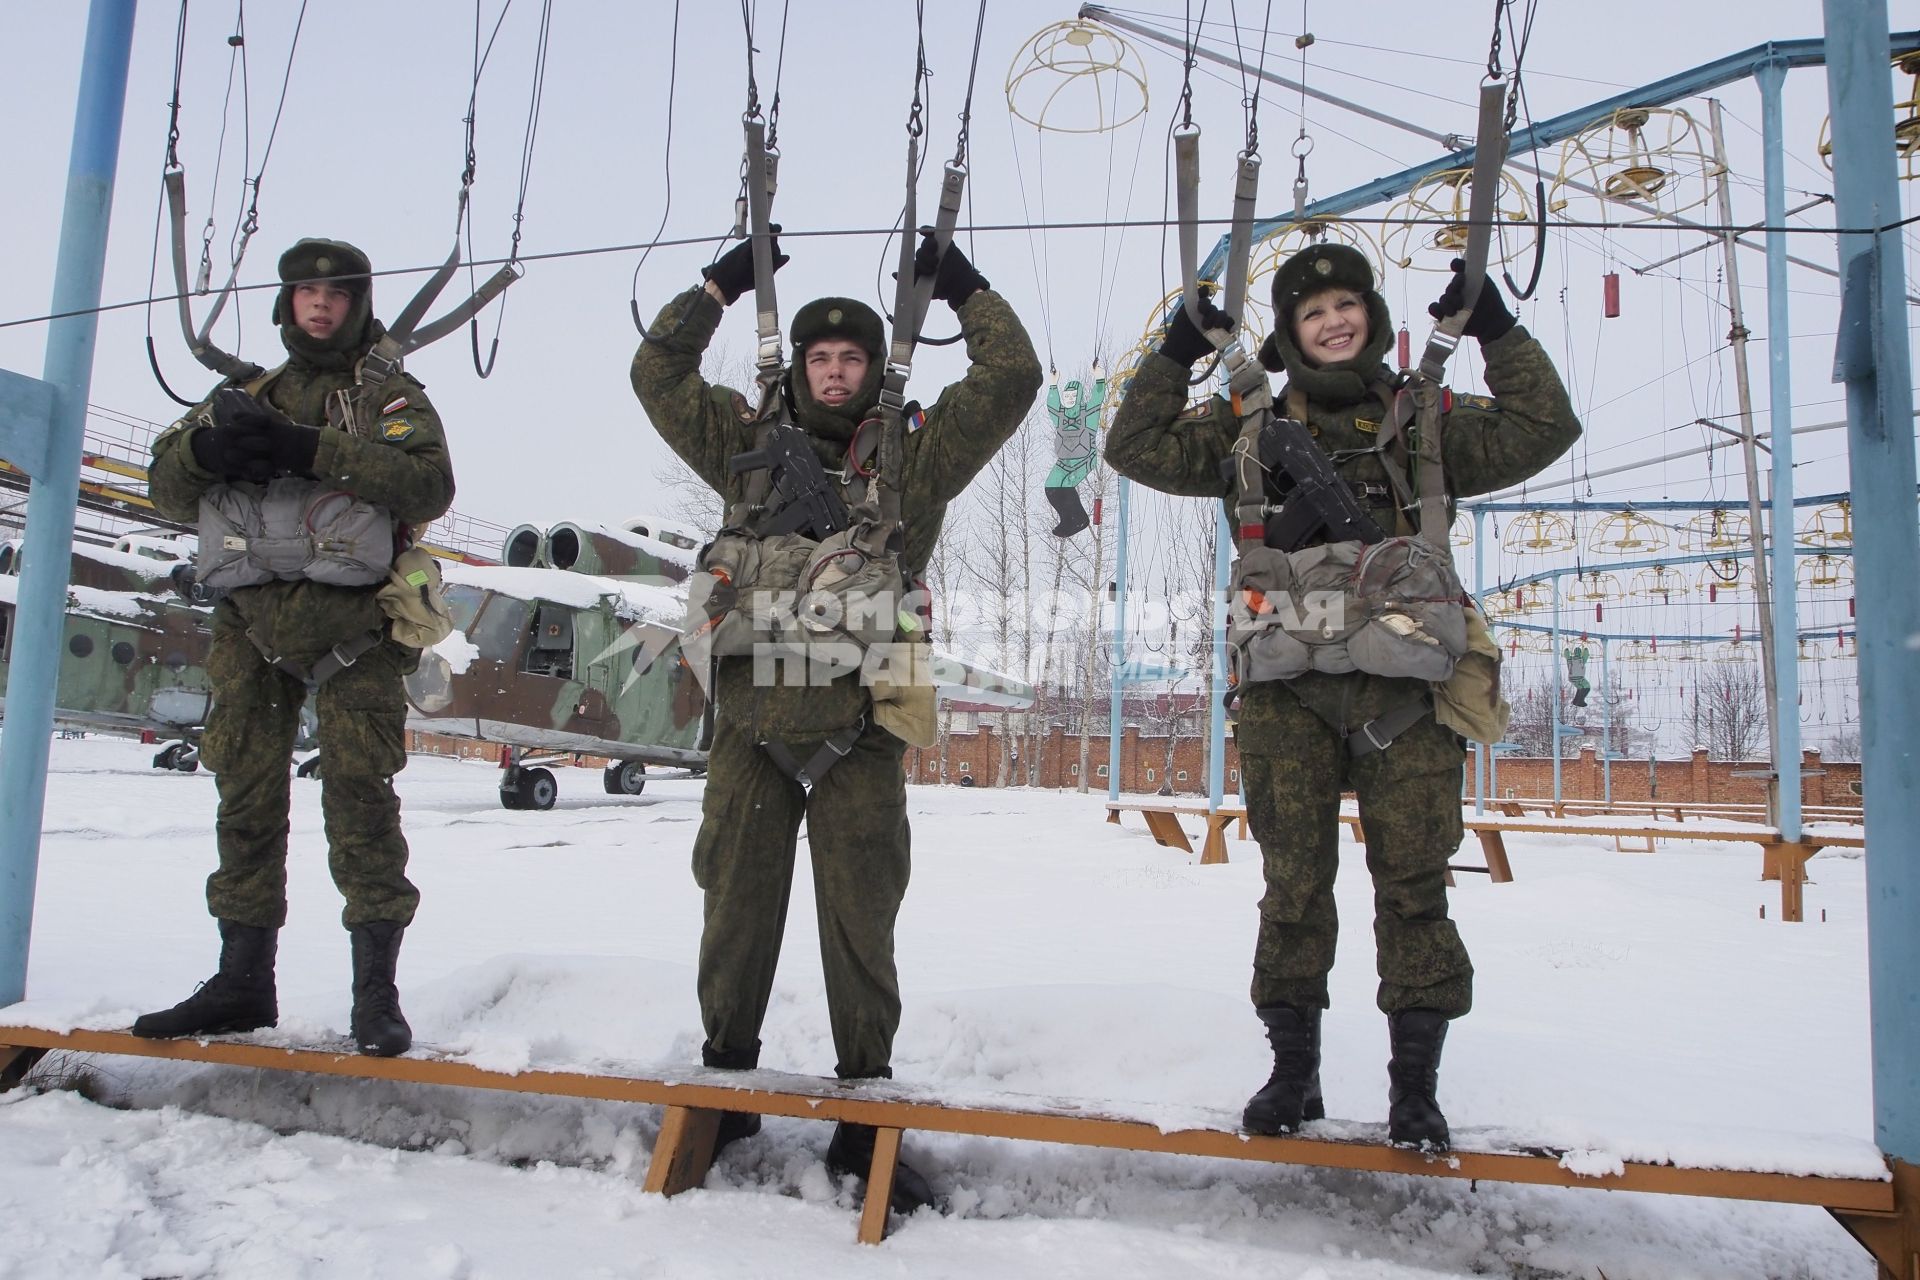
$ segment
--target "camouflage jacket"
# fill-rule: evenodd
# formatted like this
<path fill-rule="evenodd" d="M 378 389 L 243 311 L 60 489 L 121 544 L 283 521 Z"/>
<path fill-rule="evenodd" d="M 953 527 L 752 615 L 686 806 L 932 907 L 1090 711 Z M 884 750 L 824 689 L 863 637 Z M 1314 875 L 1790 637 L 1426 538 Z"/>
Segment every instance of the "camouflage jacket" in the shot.
<path fill-rule="evenodd" d="M 400 522 L 419 530 L 449 510 L 454 492 L 453 474 L 440 419 L 417 380 L 399 372 L 381 389 L 385 411 L 372 415 L 369 436 L 363 438 L 323 425 L 314 467 L 315 478 L 365 500 L 386 506 Z M 277 654 L 308 663 L 336 644 L 384 626 L 385 620 L 374 597 L 377 586 L 345 587 L 293 579 L 237 589 L 221 604 Z M 200 467 L 189 446 L 193 432 L 211 427 L 212 393 L 153 441 L 148 492 L 159 514 L 174 521 L 196 522 L 202 493 L 222 480 Z M 310 424 L 326 422 L 326 396 L 353 383 L 352 371 L 320 371 L 295 360 L 274 373 L 260 395 L 295 421 Z"/>
<path fill-rule="evenodd" d="M 1447 494 L 1454 499 L 1489 492 L 1528 480 L 1564 454 L 1582 431 L 1564 386 L 1544 348 L 1519 325 L 1483 346 L 1484 378 L 1494 397 L 1454 395 L 1442 429 Z M 1157 353 L 1144 357 L 1110 429 L 1104 457 L 1117 472 L 1151 488 L 1178 495 L 1222 498 L 1232 519 L 1232 482 L 1223 468 L 1240 429 L 1224 396 L 1190 410 L 1186 406 L 1188 369 Z M 1378 453 L 1340 457 L 1343 451 L 1371 448 L 1386 410 L 1381 398 L 1371 397 L 1339 407 L 1307 401 L 1306 422 L 1344 480 L 1354 485 L 1377 522 L 1390 532 L 1395 529 L 1397 505 Z M 1326 719 L 1354 727 L 1419 693 L 1418 682 L 1369 676 L 1310 673 L 1286 686 Z M 1269 732 L 1275 719 L 1270 703 L 1280 691 L 1256 683 L 1245 691 L 1236 732 L 1243 750 L 1273 751 L 1287 748 Z M 1276 401 L 1277 412 L 1288 412 L 1284 393 Z"/>
<path fill-rule="evenodd" d="M 1477 495 L 1526 481 L 1562 456 L 1578 438 L 1582 429 L 1560 378 L 1544 348 L 1518 324 L 1504 336 L 1483 345 L 1484 378 L 1494 397 L 1456 395 L 1443 421 L 1444 476 L 1450 498 Z M 1144 357 L 1109 431 L 1104 457 L 1116 471 L 1155 490 L 1185 496 L 1218 496 L 1232 504 L 1231 481 L 1222 468 L 1240 428 L 1226 399 L 1218 394 L 1198 409 L 1186 409 L 1188 370 L 1158 353 Z M 1352 405 L 1330 406 L 1308 400 L 1306 422 L 1344 480 L 1364 489 L 1363 499 L 1384 529 L 1393 530 L 1395 504 L 1387 487 L 1387 474 L 1377 453 L 1341 458 L 1343 452 L 1373 447 L 1386 411 L 1381 399 L 1370 397 Z M 1276 412 L 1287 413 L 1287 397 L 1276 396 Z"/>
<path fill-rule="evenodd" d="M 905 443 L 901 508 L 904 531 L 904 565 L 915 578 L 922 574 L 940 534 L 947 507 L 1015 432 L 1038 394 L 1044 376 L 1029 336 L 1008 303 L 996 293 L 982 289 L 957 311 L 971 364 L 966 376 L 941 392 Z M 728 472 L 732 457 L 755 448 L 754 405 L 737 390 L 708 383 L 699 373 L 699 362 L 723 315 L 723 306 L 699 285 L 673 299 L 659 314 L 631 363 L 631 383 L 654 427 L 673 450 L 730 504 L 743 497 L 745 480 Z M 868 696 L 855 675 L 841 677 L 825 688 L 754 688 L 749 657 L 722 659 L 716 692 L 719 713 L 744 722 L 751 732 L 791 738 L 822 737 L 854 723 L 867 709 Z M 824 466 L 835 472 L 845 468 L 845 446 L 809 437 Z"/>

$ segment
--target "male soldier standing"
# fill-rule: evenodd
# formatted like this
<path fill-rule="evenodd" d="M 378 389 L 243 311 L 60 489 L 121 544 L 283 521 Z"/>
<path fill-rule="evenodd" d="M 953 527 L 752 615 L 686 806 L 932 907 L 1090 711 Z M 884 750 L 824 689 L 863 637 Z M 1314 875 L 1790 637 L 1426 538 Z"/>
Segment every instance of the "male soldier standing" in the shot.
<path fill-rule="evenodd" d="M 1389 1024 L 1389 1138 L 1398 1144 L 1444 1148 L 1450 1135 L 1436 1098 L 1438 1065 L 1448 1022 L 1470 1009 L 1473 969 L 1446 905 L 1447 861 L 1460 844 L 1463 750 L 1459 724 L 1420 678 L 1357 670 L 1349 660 L 1345 670 L 1309 669 L 1294 678 L 1245 680 L 1236 730 L 1249 823 L 1262 851 L 1265 880 L 1251 994 L 1274 1054 L 1273 1076 L 1247 1103 L 1242 1123 L 1252 1133 L 1284 1133 L 1325 1115 L 1319 1077 L 1320 1024 L 1335 950 L 1339 804 L 1342 790 L 1355 790 L 1366 834 L 1366 861 L 1374 883 L 1379 1006 Z M 1349 246 L 1311 245 L 1281 264 L 1272 286 L 1276 329 L 1261 352 L 1263 364 L 1288 376 L 1280 414 L 1303 423 L 1339 479 L 1384 532 L 1412 533 L 1411 517 L 1398 494 L 1409 446 L 1381 430 L 1395 409 L 1396 379 L 1381 361 L 1395 334 L 1367 258 Z M 1569 398 L 1545 350 L 1514 318 L 1488 279 L 1463 327 L 1479 341 L 1493 397 L 1451 396 L 1442 431 L 1443 475 L 1449 497 L 1482 493 L 1524 481 L 1567 451 L 1581 431 Z M 1181 309 L 1158 352 L 1143 358 L 1107 438 L 1107 462 L 1121 474 L 1166 493 L 1224 497 L 1234 516 L 1234 483 L 1224 471 L 1242 427 L 1224 396 L 1187 408 L 1189 366 L 1215 348 Z M 1463 306 L 1462 261 L 1454 260 L 1454 280 L 1429 312 L 1440 319 Z M 1209 329 L 1227 320 L 1203 300 Z M 1271 482 L 1263 501 L 1287 500 Z"/>
<path fill-rule="evenodd" d="M 448 510 L 455 488 L 441 423 L 418 382 L 397 371 L 385 380 L 365 376 L 363 361 L 385 331 L 371 313 L 369 260 L 346 242 L 304 238 L 281 257 L 275 315 L 289 359 L 271 373 L 229 381 L 154 441 L 150 471 L 150 496 L 161 515 L 202 525 L 201 573 L 215 554 L 207 521 L 242 508 L 257 517 L 292 504 L 296 527 L 343 508 L 348 494 L 373 536 L 365 567 L 313 577 L 241 572 L 255 584 L 233 586 L 215 607 L 209 671 L 214 698 L 200 753 L 217 780 L 219 868 L 208 878 L 207 899 L 223 940 L 219 971 L 181 1004 L 136 1019 L 134 1035 L 162 1037 L 238 1032 L 276 1025 L 275 955 L 278 930 L 285 921 L 291 760 L 302 705 L 313 692 L 323 764 L 320 784 L 330 869 L 343 898 L 353 958 L 352 1036 L 360 1052 L 383 1057 L 405 1052 L 412 1040 L 393 985 L 398 949 L 419 897 L 404 873 L 408 857 L 392 776 L 405 766 L 403 680 L 420 655 L 390 639 L 376 594 L 398 542 L 395 526 L 422 527 Z"/>
<path fill-rule="evenodd" d="M 858 671 L 804 688 L 757 681 L 753 656 L 725 656 L 716 663 L 717 723 L 693 865 L 706 902 L 698 977 L 706 1066 L 734 1069 L 754 1068 L 785 924 L 799 823 L 807 818 L 823 966 L 839 1078 L 887 1077 L 900 1008 L 892 932 L 910 873 L 902 740 L 874 722 L 874 702 Z M 932 295 L 957 311 L 972 365 L 963 379 L 945 390 L 903 439 L 900 495 L 900 564 L 908 581 L 920 579 L 938 537 L 947 506 L 1014 432 L 1036 397 L 1043 375 L 1030 339 L 1012 310 L 954 245 L 938 258 L 930 236 L 915 259 L 916 275 L 934 277 Z M 762 417 L 737 391 L 707 384 L 697 368 L 726 307 L 754 285 L 751 242 L 737 246 L 704 271 L 708 281 L 674 298 L 660 313 L 632 362 L 631 382 L 655 428 L 698 475 L 734 505 L 746 496 L 748 479 L 729 465 L 760 442 Z M 828 296 L 802 306 L 791 324 L 794 366 L 775 390 L 845 500 L 865 491 L 887 343 L 880 316 L 859 301 Z M 872 1160 L 874 1128 L 842 1122 L 827 1151 L 829 1169 L 865 1178 Z M 893 1206 L 905 1213 L 931 1200 L 926 1180 L 902 1163 L 894 1184 Z M 758 1131 L 758 1115 L 728 1114 L 718 1137 L 722 1144 Z M 797 761 L 810 784 L 795 779 Z"/>

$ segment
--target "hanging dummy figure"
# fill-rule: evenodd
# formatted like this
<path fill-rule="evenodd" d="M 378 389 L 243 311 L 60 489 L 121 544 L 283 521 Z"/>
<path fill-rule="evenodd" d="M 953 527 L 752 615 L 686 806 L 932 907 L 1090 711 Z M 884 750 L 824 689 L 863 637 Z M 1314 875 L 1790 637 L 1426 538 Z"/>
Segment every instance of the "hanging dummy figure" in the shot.
<path fill-rule="evenodd" d="M 1092 366 L 1094 381 L 1090 397 L 1079 380 L 1069 381 L 1064 388 L 1056 382 L 1049 385 L 1047 406 L 1056 434 L 1057 461 L 1045 481 L 1045 496 L 1060 518 L 1051 533 L 1060 538 L 1072 537 L 1090 523 L 1076 488 L 1091 471 L 1106 382 L 1098 359 Z"/>
<path fill-rule="evenodd" d="M 1577 645 L 1563 650 L 1567 667 L 1568 681 L 1575 691 L 1570 704 L 1575 707 L 1586 707 L 1591 685 L 1586 676 L 1586 668 L 1591 652 L 1585 645 Z"/>

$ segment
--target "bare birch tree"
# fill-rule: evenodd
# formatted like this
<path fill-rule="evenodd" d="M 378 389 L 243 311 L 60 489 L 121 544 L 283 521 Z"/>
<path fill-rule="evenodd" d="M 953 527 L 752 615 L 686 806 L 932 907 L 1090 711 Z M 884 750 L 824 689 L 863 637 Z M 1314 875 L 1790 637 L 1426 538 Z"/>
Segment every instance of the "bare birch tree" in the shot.
<path fill-rule="evenodd" d="M 1720 661 L 1705 667 L 1696 694 L 1696 706 L 1704 742 L 1712 759 L 1733 761 L 1750 760 L 1767 749 L 1767 709 L 1763 678 L 1756 662 Z"/>

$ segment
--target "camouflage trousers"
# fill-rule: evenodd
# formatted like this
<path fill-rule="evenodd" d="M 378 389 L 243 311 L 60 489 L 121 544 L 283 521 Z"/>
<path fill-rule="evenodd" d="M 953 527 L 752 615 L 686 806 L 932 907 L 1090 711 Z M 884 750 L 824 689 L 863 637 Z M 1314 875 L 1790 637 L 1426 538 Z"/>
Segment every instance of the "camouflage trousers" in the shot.
<path fill-rule="evenodd" d="M 697 990 L 708 1044 L 722 1053 L 757 1052 L 782 943 L 794 871 L 800 821 L 806 818 L 821 955 L 838 1076 L 849 1079 L 888 1074 L 901 1007 L 894 957 L 894 926 L 911 872 L 902 742 L 870 721 L 853 746 L 809 793 L 778 768 L 763 748 L 722 714 L 717 724 L 703 803 L 703 823 L 693 850 L 693 873 L 704 894 L 704 929 L 700 948 Z M 797 760 L 807 762 L 820 743 L 797 740 L 786 744 Z"/>
<path fill-rule="evenodd" d="M 1399 735 L 1386 750 L 1354 758 L 1328 723 L 1283 687 L 1262 698 L 1261 751 L 1241 751 L 1242 786 L 1251 830 L 1261 847 L 1265 882 L 1251 993 L 1256 1008 L 1280 1003 L 1325 1009 L 1329 1003 L 1327 976 L 1334 962 L 1338 923 L 1333 888 L 1338 865 L 1338 811 L 1343 790 L 1355 791 L 1364 830 L 1366 863 L 1373 882 L 1379 1009 L 1433 1008 L 1457 1018 L 1472 1006 L 1472 966 L 1447 907 L 1446 868 L 1462 840 L 1461 797 L 1464 754 L 1456 735 L 1427 715 Z"/>
<path fill-rule="evenodd" d="M 291 762 L 307 688 L 267 663 L 237 621 L 216 615 L 209 668 L 214 700 L 202 741 L 201 760 L 215 775 L 220 800 L 216 825 L 219 866 L 207 881 L 208 907 L 214 917 L 254 926 L 278 927 L 285 923 Z M 405 766 L 403 673 L 414 657 L 413 651 L 385 640 L 321 686 L 315 696 L 321 764 L 321 797 L 331 876 L 346 901 L 342 920 L 348 926 L 377 921 L 411 922 L 420 895 L 404 873 L 408 857 L 392 776 Z"/>

